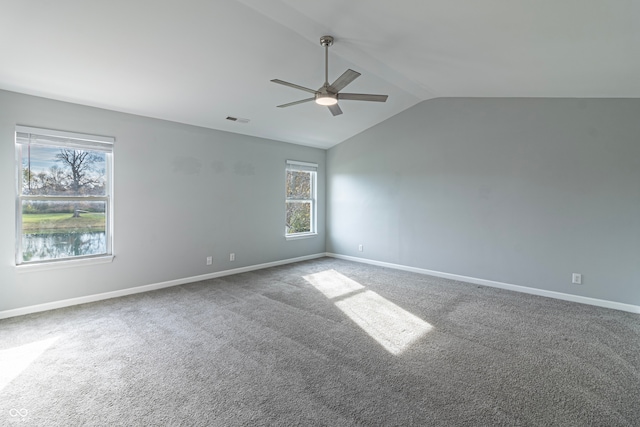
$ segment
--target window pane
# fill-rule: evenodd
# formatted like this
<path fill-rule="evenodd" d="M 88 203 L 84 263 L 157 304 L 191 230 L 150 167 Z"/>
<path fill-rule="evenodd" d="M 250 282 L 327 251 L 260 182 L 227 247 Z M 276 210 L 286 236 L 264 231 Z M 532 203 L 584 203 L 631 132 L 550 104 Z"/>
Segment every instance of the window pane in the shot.
<path fill-rule="evenodd" d="M 287 170 L 286 189 L 286 198 L 303 199 L 311 199 L 311 172 Z"/>
<path fill-rule="evenodd" d="M 38 201 L 22 201 L 22 253 L 23 261 L 32 261 L 47 260 L 80 256 L 106 254 L 106 202 Z"/>
<path fill-rule="evenodd" d="M 106 195 L 106 152 L 46 146 L 34 144 L 22 146 L 22 195 L 67 195 L 71 196 L 94 195 Z"/>
<path fill-rule="evenodd" d="M 305 202 L 297 203 L 295 202 L 286 202 L 286 234 L 307 232 L 311 232 L 311 202 Z"/>

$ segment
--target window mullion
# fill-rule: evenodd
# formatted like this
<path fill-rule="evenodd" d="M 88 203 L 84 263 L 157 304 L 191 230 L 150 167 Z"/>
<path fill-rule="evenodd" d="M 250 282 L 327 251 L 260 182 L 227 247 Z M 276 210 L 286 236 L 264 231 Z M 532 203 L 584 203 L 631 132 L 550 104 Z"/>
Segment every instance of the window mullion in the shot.
<path fill-rule="evenodd" d="M 20 198 L 24 201 L 106 201 L 110 198 L 107 196 L 62 196 L 54 195 L 50 196 L 44 195 L 21 195 Z"/>
<path fill-rule="evenodd" d="M 312 199 L 301 199 L 289 198 L 288 197 L 287 202 L 300 203 L 306 203 L 311 202 L 314 200 Z"/>

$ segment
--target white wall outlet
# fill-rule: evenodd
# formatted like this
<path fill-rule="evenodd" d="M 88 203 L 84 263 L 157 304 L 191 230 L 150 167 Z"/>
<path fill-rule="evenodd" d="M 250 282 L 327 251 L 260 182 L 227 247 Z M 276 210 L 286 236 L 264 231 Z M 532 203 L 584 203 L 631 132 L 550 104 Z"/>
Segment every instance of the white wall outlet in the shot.
<path fill-rule="evenodd" d="M 358 246 L 358 251 L 363 252 L 363 246 L 364 245 L 360 244 Z"/>
<path fill-rule="evenodd" d="M 573 273 L 572 276 L 572 283 L 575 284 L 582 284 L 582 275 L 578 273 Z"/>
<path fill-rule="evenodd" d="M 235 261 L 235 253 L 230 253 L 229 260 L 231 261 Z"/>
<path fill-rule="evenodd" d="M 206 256 L 206 265 L 212 265 L 212 256 L 208 256 L 207 258 Z"/>

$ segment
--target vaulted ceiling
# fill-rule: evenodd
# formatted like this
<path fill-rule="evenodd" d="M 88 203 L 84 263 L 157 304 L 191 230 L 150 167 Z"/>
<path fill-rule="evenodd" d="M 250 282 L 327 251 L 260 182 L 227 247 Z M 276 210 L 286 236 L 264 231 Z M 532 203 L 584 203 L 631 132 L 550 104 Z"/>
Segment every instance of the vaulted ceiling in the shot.
<path fill-rule="evenodd" d="M 0 89 L 13 91 L 222 130 L 324 148 L 328 148 L 426 99 L 437 97 L 640 97 L 640 0 L 482 0 L 418 0 L 384 1 L 356 0 L 120 0 L 98 1 L 74 0 L 2 0 L 0 4 Z M 341 100 L 342 115 L 333 117 L 326 108 L 311 102 L 283 109 L 275 106 L 304 98 L 309 94 L 269 82 L 276 78 L 316 89 L 324 82 L 324 51 L 318 40 L 323 34 L 336 37 L 329 53 L 329 78 L 330 82 L 349 67 L 363 74 L 344 91 L 390 95 L 385 104 Z M 227 115 L 251 120 L 245 124 L 226 120 Z"/>

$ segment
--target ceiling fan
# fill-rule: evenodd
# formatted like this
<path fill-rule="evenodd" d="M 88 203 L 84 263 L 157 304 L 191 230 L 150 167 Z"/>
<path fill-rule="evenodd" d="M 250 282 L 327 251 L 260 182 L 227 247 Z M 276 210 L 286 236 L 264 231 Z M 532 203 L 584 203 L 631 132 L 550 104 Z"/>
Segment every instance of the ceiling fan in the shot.
<path fill-rule="evenodd" d="M 322 36 L 320 39 L 321 46 L 325 47 L 325 81 L 322 87 L 317 90 L 315 90 L 277 79 L 270 80 L 273 82 L 311 93 L 314 95 L 313 97 L 277 106 L 277 107 L 282 108 L 300 104 L 314 100 L 317 104 L 327 106 L 333 116 L 343 114 L 338 104 L 338 100 L 372 101 L 375 102 L 386 102 L 388 95 L 363 94 L 349 93 L 340 93 L 340 91 L 362 74 L 350 69 L 347 70 L 330 85 L 328 81 L 328 48 L 332 45 L 334 40 L 332 36 Z"/>

